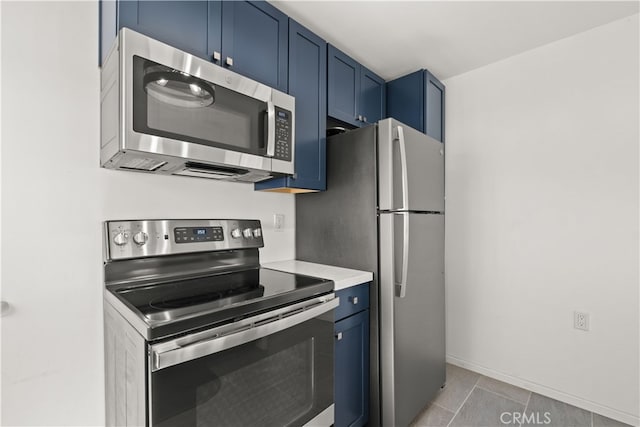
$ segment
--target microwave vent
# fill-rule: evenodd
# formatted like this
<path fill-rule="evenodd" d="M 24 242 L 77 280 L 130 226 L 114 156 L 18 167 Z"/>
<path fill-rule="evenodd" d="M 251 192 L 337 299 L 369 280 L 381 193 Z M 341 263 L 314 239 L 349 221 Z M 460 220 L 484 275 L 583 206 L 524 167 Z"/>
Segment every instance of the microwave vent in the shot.
<path fill-rule="evenodd" d="M 154 171 L 168 163 L 165 161 L 159 161 L 155 159 L 147 158 L 129 158 L 119 165 L 119 168 L 123 169 L 145 171 L 149 172 Z"/>
<path fill-rule="evenodd" d="M 176 175 L 182 175 L 186 176 L 207 178 L 214 179 L 233 180 L 238 177 L 248 174 L 249 170 L 244 169 L 227 167 L 191 162 L 186 162 L 184 170 L 173 173 Z"/>

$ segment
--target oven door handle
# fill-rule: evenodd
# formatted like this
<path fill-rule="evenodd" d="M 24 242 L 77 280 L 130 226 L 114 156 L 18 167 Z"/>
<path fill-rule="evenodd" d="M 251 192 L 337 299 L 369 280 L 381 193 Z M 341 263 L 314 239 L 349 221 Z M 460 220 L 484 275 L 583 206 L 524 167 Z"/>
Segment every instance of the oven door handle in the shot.
<path fill-rule="evenodd" d="M 151 371 L 153 372 L 182 363 L 232 348 L 269 335 L 282 331 L 331 311 L 339 305 L 339 298 L 334 298 L 325 302 L 315 303 L 303 308 L 298 308 L 292 311 L 279 314 L 273 317 L 251 323 L 245 324 L 224 334 L 215 335 L 211 338 L 184 345 L 173 344 L 171 348 L 166 348 L 166 343 L 151 346 Z"/>

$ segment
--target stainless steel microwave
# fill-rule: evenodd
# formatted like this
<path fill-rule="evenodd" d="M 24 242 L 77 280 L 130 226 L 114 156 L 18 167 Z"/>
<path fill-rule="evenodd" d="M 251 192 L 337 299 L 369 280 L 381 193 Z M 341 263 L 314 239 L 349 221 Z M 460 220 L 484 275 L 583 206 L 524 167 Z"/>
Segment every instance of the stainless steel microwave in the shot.
<path fill-rule="evenodd" d="M 294 173 L 295 137 L 295 101 L 293 97 L 219 66 L 123 27 L 103 66 L 101 73 L 101 165 L 106 168 L 161 174 L 169 174 L 249 182 L 256 182 L 275 176 Z"/>

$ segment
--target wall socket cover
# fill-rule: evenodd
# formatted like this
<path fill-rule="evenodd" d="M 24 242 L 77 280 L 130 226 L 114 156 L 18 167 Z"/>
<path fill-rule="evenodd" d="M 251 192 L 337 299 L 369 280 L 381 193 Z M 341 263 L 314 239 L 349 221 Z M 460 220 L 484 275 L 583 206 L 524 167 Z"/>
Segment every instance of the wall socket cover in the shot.
<path fill-rule="evenodd" d="M 584 312 L 582 312 L 574 311 L 574 328 L 577 329 L 587 331 L 589 330 L 589 314 Z"/>
<path fill-rule="evenodd" d="M 285 218 L 284 214 L 274 214 L 273 219 L 273 224 L 275 231 L 283 231 Z"/>

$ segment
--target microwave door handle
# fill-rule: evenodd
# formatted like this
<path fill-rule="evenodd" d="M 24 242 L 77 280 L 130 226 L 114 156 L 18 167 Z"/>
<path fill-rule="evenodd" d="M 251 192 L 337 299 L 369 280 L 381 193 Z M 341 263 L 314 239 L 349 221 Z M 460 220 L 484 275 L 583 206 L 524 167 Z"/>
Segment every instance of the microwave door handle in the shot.
<path fill-rule="evenodd" d="M 273 157 L 275 154 L 275 107 L 273 101 L 267 101 L 267 157 Z"/>
<path fill-rule="evenodd" d="M 262 323 L 258 322 L 254 325 L 245 325 L 229 333 L 213 337 L 209 339 L 165 350 L 153 349 L 151 353 L 152 372 L 229 349 L 266 336 L 271 335 L 317 317 L 334 309 L 339 305 L 339 298 L 334 298 L 329 301 L 313 305 L 309 308 L 303 309 L 299 312 L 285 317 L 276 316 L 277 318 L 271 321 L 267 320 Z"/>

